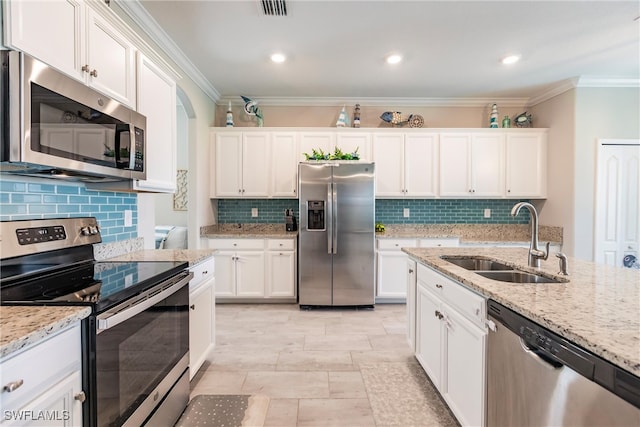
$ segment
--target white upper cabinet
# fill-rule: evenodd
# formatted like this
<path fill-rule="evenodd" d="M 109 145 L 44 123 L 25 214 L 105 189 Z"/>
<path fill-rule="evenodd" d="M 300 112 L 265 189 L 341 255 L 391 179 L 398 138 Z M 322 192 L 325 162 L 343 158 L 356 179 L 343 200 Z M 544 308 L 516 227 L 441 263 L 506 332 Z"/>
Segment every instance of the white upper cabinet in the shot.
<path fill-rule="evenodd" d="M 338 133 L 336 137 L 335 145 L 334 149 L 339 148 L 343 153 L 348 154 L 356 152 L 360 155 L 360 161 L 372 161 L 371 148 L 372 143 L 371 140 L 371 134 L 359 132 L 360 133 Z"/>
<path fill-rule="evenodd" d="M 507 134 L 506 141 L 506 197 L 515 197 L 546 198 L 547 188 L 547 133 L 540 131 L 533 131 L 528 133 Z"/>
<path fill-rule="evenodd" d="M 441 196 L 455 197 L 471 197 L 471 146 L 470 148 L 471 135 L 463 133 L 455 134 L 444 133 L 440 135 L 439 177 L 440 187 L 439 191 Z"/>
<path fill-rule="evenodd" d="M 321 150 L 326 154 L 331 154 L 335 146 L 336 134 L 334 131 L 328 132 L 304 131 L 299 133 L 300 148 L 299 161 L 306 161 L 304 153 L 311 155 L 314 149 L 317 151 Z"/>
<path fill-rule="evenodd" d="M 108 96 L 135 109 L 135 47 L 124 35 L 97 13 L 80 0 L 18 1 L 12 0 L 3 2 L 4 10 L 5 44 L 9 47 L 22 51 L 85 83 Z"/>
<path fill-rule="evenodd" d="M 404 135 L 401 133 L 391 133 L 377 134 L 373 134 L 373 159 L 375 163 L 375 189 L 376 197 L 403 197 L 405 193 L 404 154 Z"/>
<path fill-rule="evenodd" d="M 271 166 L 272 170 L 271 179 L 271 196 L 275 198 L 297 198 L 297 181 L 299 153 L 297 132 L 273 132 L 271 139 Z"/>
<path fill-rule="evenodd" d="M 137 110 L 147 118 L 146 147 L 146 180 L 140 181 L 134 181 L 134 189 L 144 191 L 167 192 L 173 193 L 176 189 L 177 140 L 176 131 L 176 85 L 172 78 L 142 54 L 138 52 L 137 83 Z"/>
<path fill-rule="evenodd" d="M 269 164 L 270 154 L 270 132 L 243 134 L 242 157 L 242 196 L 252 198 L 269 196 L 269 184 L 270 168 Z"/>

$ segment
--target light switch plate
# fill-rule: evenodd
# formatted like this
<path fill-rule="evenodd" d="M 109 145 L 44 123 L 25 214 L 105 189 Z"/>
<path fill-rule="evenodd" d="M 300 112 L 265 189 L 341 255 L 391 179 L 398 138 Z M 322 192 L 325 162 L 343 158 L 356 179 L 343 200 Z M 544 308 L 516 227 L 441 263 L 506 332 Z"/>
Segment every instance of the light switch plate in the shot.
<path fill-rule="evenodd" d="M 251 217 L 258 217 L 258 208 L 252 208 L 251 211 Z"/>
<path fill-rule="evenodd" d="M 408 218 L 409 218 L 410 214 L 410 212 L 409 208 L 404 208 L 403 211 L 403 217 Z"/>
<path fill-rule="evenodd" d="M 132 210 L 124 210 L 124 226 L 126 227 L 130 227 L 133 225 L 132 222 Z"/>
<path fill-rule="evenodd" d="M 484 218 L 490 218 L 491 216 L 491 209 L 484 209 Z"/>

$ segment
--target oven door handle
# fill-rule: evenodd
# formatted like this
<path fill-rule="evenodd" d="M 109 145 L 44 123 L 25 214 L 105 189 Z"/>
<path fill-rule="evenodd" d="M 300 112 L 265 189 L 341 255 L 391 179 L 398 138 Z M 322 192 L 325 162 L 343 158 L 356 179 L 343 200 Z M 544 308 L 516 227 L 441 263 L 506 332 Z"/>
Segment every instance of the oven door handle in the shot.
<path fill-rule="evenodd" d="M 108 311 L 97 316 L 97 334 L 98 334 L 121 323 L 146 310 L 171 295 L 184 286 L 193 278 L 194 274 L 186 271 L 165 281 L 124 303 L 119 305 Z"/>

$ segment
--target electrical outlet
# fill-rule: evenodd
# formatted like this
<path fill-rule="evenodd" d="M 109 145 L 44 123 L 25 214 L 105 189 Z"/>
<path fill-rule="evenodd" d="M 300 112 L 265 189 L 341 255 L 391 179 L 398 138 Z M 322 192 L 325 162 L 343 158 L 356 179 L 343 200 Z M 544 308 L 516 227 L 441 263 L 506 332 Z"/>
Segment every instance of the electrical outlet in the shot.
<path fill-rule="evenodd" d="M 125 287 L 129 287 L 130 286 L 133 284 L 134 275 L 133 274 L 129 274 L 125 276 Z"/>
<path fill-rule="evenodd" d="M 130 227 L 133 225 L 132 220 L 132 210 L 124 210 L 124 226 L 126 227 Z"/>
<path fill-rule="evenodd" d="M 410 214 L 410 212 L 409 208 L 404 208 L 403 211 L 403 217 L 408 218 L 409 218 Z"/>
<path fill-rule="evenodd" d="M 484 209 L 484 218 L 490 218 L 491 216 L 491 209 Z"/>
<path fill-rule="evenodd" d="M 251 217 L 258 217 L 258 208 L 252 208 L 251 211 Z"/>

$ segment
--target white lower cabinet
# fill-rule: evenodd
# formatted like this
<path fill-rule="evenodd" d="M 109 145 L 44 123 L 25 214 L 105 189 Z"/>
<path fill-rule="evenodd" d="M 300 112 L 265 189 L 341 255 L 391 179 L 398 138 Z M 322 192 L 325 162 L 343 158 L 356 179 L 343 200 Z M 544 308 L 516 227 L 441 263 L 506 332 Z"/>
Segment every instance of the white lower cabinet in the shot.
<path fill-rule="evenodd" d="M 460 284 L 418 263 L 417 271 L 416 301 L 408 301 L 408 305 L 415 305 L 416 317 L 416 346 L 415 353 L 417 359 L 458 420 L 462 425 L 485 426 L 485 362 L 487 330 L 484 323 L 486 318 L 486 302 L 484 298 Z"/>
<path fill-rule="evenodd" d="M 406 306 L 407 312 L 407 339 L 411 349 L 415 354 L 416 348 L 416 303 L 415 305 L 417 286 L 417 263 L 413 259 L 407 258 L 406 263 L 406 272 L 407 276 L 406 282 L 407 302 Z"/>
<path fill-rule="evenodd" d="M 294 301 L 296 294 L 296 239 L 239 239 L 209 239 L 209 247 L 218 251 L 214 256 L 216 264 L 216 296 L 227 301 L 235 299 L 263 300 L 283 298 Z"/>
<path fill-rule="evenodd" d="M 0 394 L 0 405 L 2 411 L 1 426 L 82 426 L 82 404 L 86 397 L 82 389 L 81 366 L 81 347 L 80 324 L 77 324 L 42 341 L 0 360 L 0 369 L 3 390 Z M 7 388 L 13 388 L 12 392 L 8 392 Z"/>
<path fill-rule="evenodd" d="M 208 356 L 214 347 L 215 343 L 215 297 L 214 258 L 209 258 L 189 269 L 194 275 L 189 285 L 189 340 L 190 362 L 190 379 L 193 378 Z"/>

